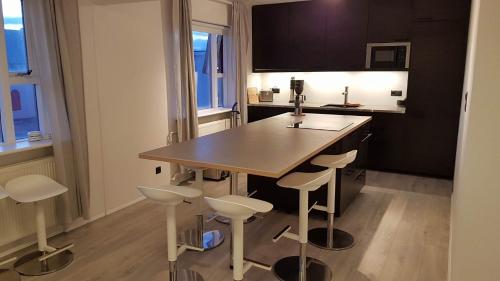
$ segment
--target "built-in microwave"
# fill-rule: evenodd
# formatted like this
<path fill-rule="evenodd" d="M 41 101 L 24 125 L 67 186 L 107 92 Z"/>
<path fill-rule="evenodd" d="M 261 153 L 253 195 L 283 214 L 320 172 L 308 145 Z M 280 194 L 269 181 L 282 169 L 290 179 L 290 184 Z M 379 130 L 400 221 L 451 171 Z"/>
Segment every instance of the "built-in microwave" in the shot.
<path fill-rule="evenodd" d="M 410 54 L 411 42 L 396 42 L 392 43 L 367 43 L 366 62 L 366 69 L 373 70 L 408 70 L 409 66 L 410 58 Z"/>

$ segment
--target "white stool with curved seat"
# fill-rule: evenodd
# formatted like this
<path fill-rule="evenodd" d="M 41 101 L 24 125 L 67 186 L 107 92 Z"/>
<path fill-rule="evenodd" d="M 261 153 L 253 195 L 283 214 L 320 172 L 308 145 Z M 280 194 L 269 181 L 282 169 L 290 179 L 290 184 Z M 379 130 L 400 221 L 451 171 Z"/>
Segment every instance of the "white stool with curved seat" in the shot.
<path fill-rule="evenodd" d="M 0 280 L 5 281 L 16 281 L 20 280 L 20 277 L 13 271 L 8 268 L 3 268 L 6 266 L 15 262 L 16 258 L 15 257 L 2 261 L 0 261 Z M 3 188 L 3 187 L 0 186 L 0 200 L 8 197 L 8 195 Z"/>
<path fill-rule="evenodd" d="M 203 251 L 203 249 L 185 244 L 178 247 L 177 240 L 176 206 L 184 202 L 185 199 L 190 199 L 199 197 L 203 194 L 201 190 L 189 187 L 181 186 L 148 187 L 147 187 L 145 186 L 137 186 L 138 190 L 147 198 L 165 204 L 167 209 L 166 211 L 167 217 L 167 247 L 169 266 L 169 281 L 203 281 L 202 276 L 197 272 L 185 269 L 178 271 L 177 268 L 177 257 L 187 250 Z"/>
<path fill-rule="evenodd" d="M 306 252 L 308 240 L 308 227 L 309 201 L 309 192 L 314 191 L 318 189 L 329 181 L 333 172 L 332 168 L 324 171 L 313 173 L 306 173 L 298 172 L 292 173 L 280 179 L 277 183 L 278 186 L 286 188 L 298 189 L 300 194 L 299 215 L 299 235 L 290 233 L 291 226 L 286 227 L 273 238 L 273 243 L 284 237 L 300 242 L 300 252 L 299 256 L 292 256 L 284 258 L 275 263 L 273 270 L 275 274 L 280 280 L 287 281 L 331 281 L 332 273 L 329 267 L 324 263 L 316 259 L 307 256 Z"/>
<path fill-rule="evenodd" d="M 244 258 L 244 221 L 251 217 L 257 213 L 266 213 L 272 210 L 273 205 L 267 202 L 261 200 L 235 195 L 228 195 L 218 198 L 214 198 L 204 197 L 210 207 L 216 211 L 217 215 L 223 216 L 231 219 L 232 227 L 232 241 L 233 253 L 232 257 L 233 265 L 233 279 L 236 281 L 242 281 L 245 273 L 253 266 L 270 271 L 271 270 L 271 266 L 250 260 Z"/>
<path fill-rule="evenodd" d="M 33 203 L 35 207 L 36 213 L 35 217 L 36 221 L 36 228 L 38 247 L 38 251 L 26 255 L 17 260 L 14 266 L 15 270 L 22 275 L 29 276 L 37 276 L 52 273 L 60 270 L 68 266 L 73 260 L 73 254 L 69 249 L 73 247 L 73 244 L 69 244 L 60 248 L 55 248 L 48 245 L 47 240 L 45 217 L 44 208 L 42 202 L 47 199 L 53 198 L 63 194 L 69 190 L 65 187 L 48 177 L 41 175 L 26 175 L 11 180 L 6 184 L 5 189 L 10 198 L 20 203 L 26 204 Z"/>
<path fill-rule="evenodd" d="M 314 209 L 327 212 L 328 216 L 328 220 L 327 227 L 316 228 L 309 231 L 309 242 L 314 245 L 321 248 L 331 250 L 342 250 L 350 248 L 354 245 L 354 238 L 349 232 L 334 228 L 335 199 L 336 187 L 336 169 L 340 169 L 345 167 L 356 159 L 357 154 L 357 150 L 351 150 L 353 151 L 338 155 L 321 155 L 314 158 L 311 162 L 314 165 L 320 166 L 333 169 L 331 179 L 328 185 L 328 190 L 327 207 L 321 206 L 315 206 Z"/>

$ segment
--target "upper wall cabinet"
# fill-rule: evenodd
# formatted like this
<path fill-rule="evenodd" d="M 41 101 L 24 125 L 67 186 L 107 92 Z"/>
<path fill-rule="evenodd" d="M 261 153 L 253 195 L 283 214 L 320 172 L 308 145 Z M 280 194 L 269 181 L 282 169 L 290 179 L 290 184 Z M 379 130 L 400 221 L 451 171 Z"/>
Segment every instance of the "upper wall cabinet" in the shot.
<path fill-rule="evenodd" d="M 252 34 L 253 46 L 253 67 L 255 72 L 262 72 L 286 70 L 291 69 L 290 49 L 290 20 L 289 5 L 285 4 L 270 5 L 254 6 L 252 10 L 252 26 L 253 30 Z"/>
<path fill-rule="evenodd" d="M 429 21 L 452 20 L 461 20 L 469 18 L 469 12 L 471 3 L 470 0 L 414 0 L 414 10 L 415 8 L 414 16 L 417 21 Z"/>
<path fill-rule="evenodd" d="M 364 69 L 368 14 L 368 0 L 349 0 L 327 1 L 317 0 L 282 4 L 253 6 L 253 70 L 257 72 L 280 71 L 312 71 L 335 70 L 343 71 Z"/>
<path fill-rule="evenodd" d="M 410 34 L 412 26 L 413 6 L 413 0 L 371 0 L 370 3 L 368 25 L 368 34 L 367 41 L 371 43 L 397 42 L 410 41 Z"/>
<path fill-rule="evenodd" d="M 289 58 L 291 65 L 291 69 L 299 71 L 305 69 L 312 71 L 316 70 L 319 71 L 327 68 L 325 57 L 327 54 L 325 33 L 326 31 L 326 12 L 321 5 L 314 5 L 310 2 L 296 2 L 290 4 L 290 43 L 288 47 L 290 51 Z"/>
<path fill-rule="evenodd" d="M 327 12 L 326 39 L 327 53 L 326 59 L 329 70 L 347 71 L 352 70 L 363 70 L 365 66 L 367 29 L 368 13 L 369 5 L 368 0 L 341 0 L 337 1 L 325 1 L 321 4 Z"/>

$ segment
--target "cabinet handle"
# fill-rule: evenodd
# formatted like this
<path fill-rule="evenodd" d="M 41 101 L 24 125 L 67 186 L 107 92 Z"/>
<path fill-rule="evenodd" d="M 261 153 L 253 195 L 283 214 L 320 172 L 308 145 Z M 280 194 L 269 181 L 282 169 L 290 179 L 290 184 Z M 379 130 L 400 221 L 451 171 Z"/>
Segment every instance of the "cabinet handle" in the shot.
<path fill-rule="evenodd" d="M 369 133 L 361 142 L 362 143 L 366 141 L 368 139 L 373 135 L 373 133 Z"/>

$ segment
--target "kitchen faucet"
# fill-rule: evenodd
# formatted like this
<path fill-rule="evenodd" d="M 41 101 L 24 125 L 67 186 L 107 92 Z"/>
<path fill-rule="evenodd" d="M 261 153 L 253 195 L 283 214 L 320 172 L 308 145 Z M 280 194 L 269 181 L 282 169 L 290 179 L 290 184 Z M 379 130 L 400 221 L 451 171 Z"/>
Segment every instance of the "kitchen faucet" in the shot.
<path fill-rule="evenodd" d="M 348 99 L 349 91 L 348 93 L 349 87 L 347 86 L 345 86 L 345 91 L 341 94 L 344 95 L 344 106 L 347 106 L 348 104 Z"/>

